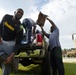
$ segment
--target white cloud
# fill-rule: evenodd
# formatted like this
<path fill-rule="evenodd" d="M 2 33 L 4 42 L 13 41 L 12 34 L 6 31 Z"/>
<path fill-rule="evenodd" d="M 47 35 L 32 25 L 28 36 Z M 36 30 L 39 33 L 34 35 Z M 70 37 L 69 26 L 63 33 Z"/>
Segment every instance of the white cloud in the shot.
<path fill-rule="evenodd" d="M 1 10 L 0 15 L 0 20 L 1 20 L 3 16 L 7 13 L 6 10 L 5 10 L 2 8 L 0 8 L 0 12 Z"/>
<path fill-rule="evenodd" d="M 72 40 L 71 35 L 76 32 L 76 26 L 75 28 L 76 23 L 75 19 L 76 21 L 76 1 L 74 0 L 66 0 L 68 1 L 64 0 L 53 0 L 51 3 L 51 0 L 50 1 L 50 2 L 44 5 L 41 10 L 42 12 L 49 15 L 50 17 L 56 24 L 59 28 L 60 29 L 60 37 L 61 43 L 63 48 L 68 47 L 66 48 L 70 47 L 68 48 L 73 47 L 74 47 L 74 45 Z M 45 30 L 48 30 L 48 26 L 47 29 Z M 64 36 L 64 38 L 62 37 L 61 36 Z"/>
<path fill-rule="evenodd" d="M 2 0 L 0 3 L 0 11 L 1 9 L 0 16 L 0 20 L 2 16 L 6 13 L 10 13 L 12 14 L 14 10 L 18 8 L 19 7 L 23 8 L 25 12 L 24 16 L 22 17 L 24 18 L 29 17 L 35 20 L 36 21 L 39 11 L 41 11 L 45 14 L 49 15 L 49 16 L 55 23 L 59 28 L 60 30 L 60 40 L 63 48 L 67 47 L 69 47 L 67 48 L 74 47 L 73 40 L 72 42 L 71 35 L 76 32 L 76 0 L 37 0 L 39 1 L 33 0 L 10 0 L 12 1 L 8 0 L 6 4 L 5 1 L 6 0 Z M 48 30 L 49 26 L 50 26 L 48 22 L 46 22 L 44 28 L 47 32 L 49 32 L 49 28 Z"/>

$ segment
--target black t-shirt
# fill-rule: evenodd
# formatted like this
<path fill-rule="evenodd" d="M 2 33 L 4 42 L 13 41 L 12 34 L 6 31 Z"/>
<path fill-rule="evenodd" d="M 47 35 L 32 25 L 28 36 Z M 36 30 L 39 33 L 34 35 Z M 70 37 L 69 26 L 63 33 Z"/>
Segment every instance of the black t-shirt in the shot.
<path fill-rule="evenodd" d="M 23 34 L 23 29 L 21 27 L 21 22 L 19 21 L 20 22 L 15 22 L 12 20 L 13 16 L 11 15 L 6 14 L 3 18 L 0 24 L 0 35 L 3 39 L 3 40 L 7 41 L 11 41 L 15 40 L 16 42 L 16 43 L 15 47 L 16 45 L 15 49 L 17 49 L 17 45 L 18 47 L 21 43 Z"/>

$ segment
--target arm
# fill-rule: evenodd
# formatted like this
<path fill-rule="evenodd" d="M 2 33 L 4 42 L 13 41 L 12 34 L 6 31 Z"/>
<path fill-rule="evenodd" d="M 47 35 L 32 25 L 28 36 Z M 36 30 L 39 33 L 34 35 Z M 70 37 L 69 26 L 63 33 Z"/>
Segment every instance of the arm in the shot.
<path fill-rule="evenodd" d="M 5 64 L 11 63 L 12 60 L 17 51 L 18 51 L 21 44 L 22 39 L 23 35 L 23 29 L 22 29 L 18 31 L 16 37 L 16 43 L 14 47 L 14 49 L 10 56 L 4 61 L 4 65 Z"/>
<path fill-rule="evenodd" d="M 4 15 L 0 23 L 0 43 L 2 43 L 2 39 L 3 29 L 4 28 L 3 23 L 7 17 L 8 14 L 7 14 L 5 15 Z"/>
<path fill-rule="evenodd" d="M 0 44 L 2 42 L 2 38 L 3 28 L 3 21 L 5 16 L 4 16 L 0 23 Z"/>
<path fill-rule="evenodd" d="M 2 43 L 2 36 L 1 38 L 3 31 L 3 19 L 0 24 L 0 43 Z"/>
<path fill-rule="evenodd" d="M 3 25 L 4 24 L 0 23 L 0 38 L 1 38 L 3 31 Z"/>
<path fill-rule="evenodd" d="M 2 43 L 2 37 L 0 35 L 0 43 Z"/>
<path fill-rule="evenodd" d="M 21 42 L 23 38 L 23 29 L 22 29 L 18 30 L 18 31 L 16 35 L 15 40 L 16 41 L 15 46 L 13 52 L 15 53 L 19 50 L 21 43 Z"/>
<path fill-rule="evenodd" d="M 54 29 L 56 25 L 54 23 L 51 19 L 47 18 L 47 19 L 51 24 Z"/>
<path fill-rule="evenodd" d="M 40 26 L 43 33 L 47 38 L 49 38 L 49 34 L 45 32 L 42 26 Z"/>
<path fill-rule="evenodd" d="M 36 26 L 37 25 L 33 26 L 33 28 L 32 33 L 35 34 Z"/>
<path fill-rule="evenodd" d="M 6 64 L 10 64 L 11 63 L 13 58 L 15 54 L 16 53 L 13 53 L 7 58 L 6 59 L 3 63 Z"/>

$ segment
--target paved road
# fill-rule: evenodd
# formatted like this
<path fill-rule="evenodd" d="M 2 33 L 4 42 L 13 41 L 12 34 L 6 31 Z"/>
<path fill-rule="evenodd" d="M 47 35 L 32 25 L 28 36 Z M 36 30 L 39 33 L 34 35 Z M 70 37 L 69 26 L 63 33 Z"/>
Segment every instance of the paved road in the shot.
<path fill-rule="evenodd" d="M 76 63 L 76 58 L 69 58 L 65 57 L 64 59 L 63 57 L 63 62 L 74 63 Z"/>

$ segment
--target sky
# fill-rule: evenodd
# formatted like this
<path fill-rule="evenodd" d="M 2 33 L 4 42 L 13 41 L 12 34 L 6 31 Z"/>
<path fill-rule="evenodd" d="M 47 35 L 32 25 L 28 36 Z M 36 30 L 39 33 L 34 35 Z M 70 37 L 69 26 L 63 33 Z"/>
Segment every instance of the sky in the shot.
<path fill-rule="evenodd" d="M 60 40 L 61 46 L 64 50 L 65 47 L 66 49 L 69 48 L 67 49 L 71 48 L 75 48 L 76 46 L 73 40 L 72 39 L 72 34 L 75 33 L 76 33 L 76 0 L 10 0 L 4 1 L 6 0 L 0 0 L 0 21 L 5 14 L 9 14 L 13 15 L 15 10 L 19 8 L 22 8 L 24 10 L 24 14 L 21 20 L 21 21 L 25 18 L 31 18 L 35 21 L 37 20 L 38 16 L 38 15 L 40 11 L 45 14 L 48 15 L 49 18 L 52 19 L 59 29 L 60 31 Z M 47 32 L 49 32 L 49 27 L 50 29 L 51 24 L 46 20 L 44 27 L 44 30 Z M 40 29 L 39 26 L 36 28 Z"/>

